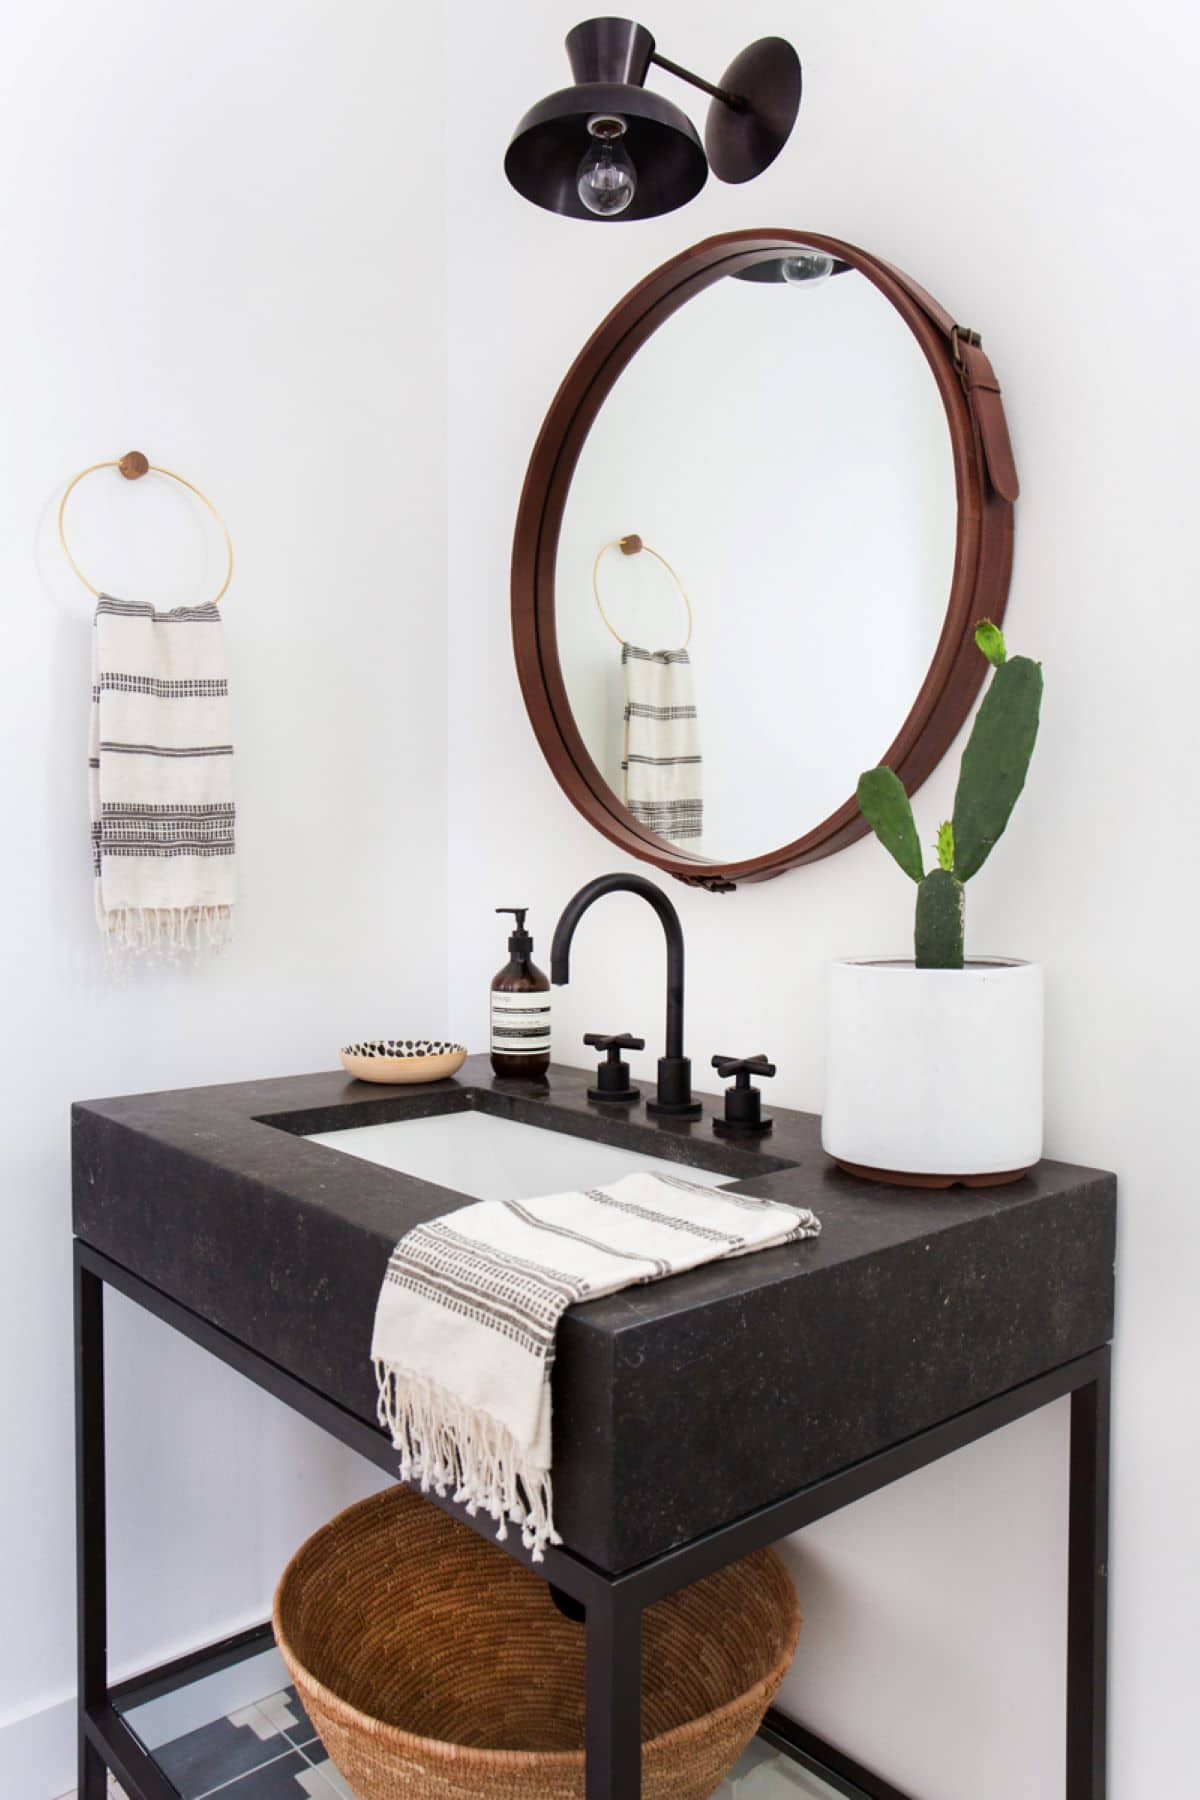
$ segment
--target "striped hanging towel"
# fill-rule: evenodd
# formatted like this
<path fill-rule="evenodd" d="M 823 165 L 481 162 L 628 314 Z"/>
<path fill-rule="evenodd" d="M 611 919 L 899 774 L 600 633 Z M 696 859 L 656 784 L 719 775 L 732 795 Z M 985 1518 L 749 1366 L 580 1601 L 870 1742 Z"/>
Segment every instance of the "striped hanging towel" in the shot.
<path fill-rule="evenodd" d="M 666 839 L 699 850 L 703 826 L 701 763 L 692 667 L 687 649 L 649 651 L 623 642 L 622 665 L 624 695 L 623 800 L 635 818 Z"/>
<path fill-rule="evenodd" d="M 545 1544 L 561 1542 L 554 1528 L 551 1481 L 551 1375 L 558 1322 L 570 1305 L 729 1258 L 819 1235 L 821 1225 L 810 1211 L 666 1176 L 637 1172 L 604 1187 L 529 1200 L 477 1202 L 408 1232 L 393 1250 L 377 1304 L 372 1349 L 379 1389 L 379 1417 L 399 1454 L 401 1478 L 491 1515 L 503 1540 L 510 1522 L 518 1526 L 534 1561 L 543 1561 Z"/>
<path fill-rule="evenodd" d="M 225 942 L 230 934 L 234 891 L 234 817 L 230 717 L 222 622 L 215 603 L 157 613 L 149 603 L 120 601 L 101 595 L 95 613 L 89 764 L 93 856 L 97 918 L 108 943 L 129 951 L 164 950 Z"/>

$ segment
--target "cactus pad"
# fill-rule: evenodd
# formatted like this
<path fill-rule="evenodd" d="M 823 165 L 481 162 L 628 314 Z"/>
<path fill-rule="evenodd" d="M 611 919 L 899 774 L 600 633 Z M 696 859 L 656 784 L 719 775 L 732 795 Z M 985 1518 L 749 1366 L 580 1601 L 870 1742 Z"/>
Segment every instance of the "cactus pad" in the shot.
<path fill-rule="evenodd" d="M 954 874 L 964 882 L 978 872 L 1005 828 L 1024 783 L 1037 736 L 1043 681 L 1040 664 L 1020 655 L 998 665 L 978 713 L 962 761 L 953 812 L 955 847 Z"/>
<path fill-rule="evenodd" d="M 858 782 L 857 797 L 860 808 L 880 841 L 910 878 L 918 883 L 923 879 L 924 871 L 922 852 L 909 798 L 900 780 L 890 768 L 882 766 L 862 773 Z"/>

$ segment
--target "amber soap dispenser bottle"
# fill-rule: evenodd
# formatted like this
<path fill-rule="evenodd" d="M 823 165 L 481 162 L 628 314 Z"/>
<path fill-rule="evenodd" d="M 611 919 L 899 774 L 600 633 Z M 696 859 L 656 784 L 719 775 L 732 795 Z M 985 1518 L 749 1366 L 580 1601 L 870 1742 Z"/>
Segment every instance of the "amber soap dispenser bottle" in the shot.
<path fill-rule="evenodd" d="M 550 1062 L 551 999 L 549 978 L 532 962 L 533 940 L 524 927 L 528 908 L 496 908 L 498 913 L 513 913 L 517 924 L 508 941 L 509 961 L 496 975 L 491 984 L 491 1063 L 497 1076 L 544 1077 Z"/>

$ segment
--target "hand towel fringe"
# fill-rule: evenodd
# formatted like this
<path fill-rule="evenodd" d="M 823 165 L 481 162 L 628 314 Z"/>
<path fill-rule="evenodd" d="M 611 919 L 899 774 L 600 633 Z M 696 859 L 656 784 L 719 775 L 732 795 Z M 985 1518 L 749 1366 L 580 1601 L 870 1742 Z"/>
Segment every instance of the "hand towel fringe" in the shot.
<path fill-rule="evenodd" d="M 530 1467 L 526 1453 L 507 1429 L 485 1412 L 466 1406 L 457 1396 L 436 1383 L 378 1359 L 374 1364 L 379 1392 L 378 1415 L 400 1457 L 400 1477 L 442 1497 L 450 1495 L 473 1516 L 482 1508 L 497 1524 L 497 1539 L 506 1540 L 510 1523 L 521 1529 L 523 1547 L 531 1552 L 533 1562 L 543 1562 L 545 1546 L 563 1542 L 554 1527 L 552 1487 L 549 1471 Z"/>
<path fill-rule="evenodd" d="M 198 954 L 202 949 L 222 950 L 231 940 L 233 933 L 233 908 L 227 905 L 195 905 L 183 908 L 123 907 L 106 911 L 98 902 L 98 921 L 112 952 L 171 958 L 188 949 Z"/>

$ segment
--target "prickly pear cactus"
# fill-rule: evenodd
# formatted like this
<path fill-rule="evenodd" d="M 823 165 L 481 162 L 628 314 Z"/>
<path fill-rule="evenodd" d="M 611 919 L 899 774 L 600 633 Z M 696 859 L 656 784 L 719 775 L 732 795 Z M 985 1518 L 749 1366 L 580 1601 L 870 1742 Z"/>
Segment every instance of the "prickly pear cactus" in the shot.
<path fill-rule="evenodd" d="M 981 868 L 1004 830 L 1024 785 L 1038 730 L 1043 684 L 1041 666 L 1027 657 L 1009 657 L 1002 631 L 988 619 L 976 626 L 975 643 L 995 669 L 963 755 L 952 818 L 940 826 L 936 842 L 938 867 L 926 876 L 911 805 L 900 779 L 886 766 L 864 772 L 858 783 L 858 801 L 865 818 L 902 869 L 918 886 L 915 935 L 916 963 L 919 968 L 963 968 L 964 955 L 965 882 Z"/>
<path fill-rule="evenodd" d="M 939 868 L 924 877 L 918 886 L 914 940 L 916 967 L 923 969 L 962 969 L 964 961 L 965 890 L 961 881 L 947 869 Z"/>

